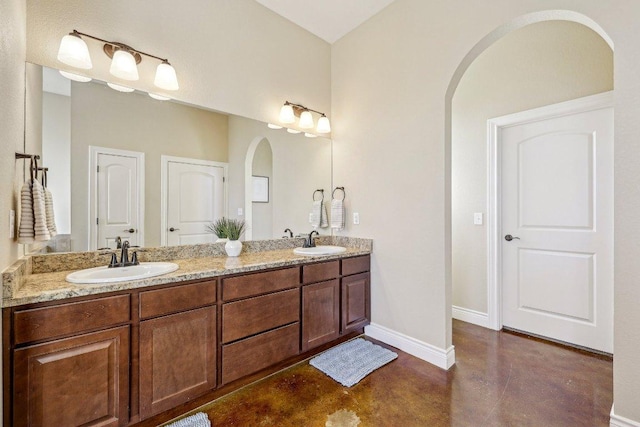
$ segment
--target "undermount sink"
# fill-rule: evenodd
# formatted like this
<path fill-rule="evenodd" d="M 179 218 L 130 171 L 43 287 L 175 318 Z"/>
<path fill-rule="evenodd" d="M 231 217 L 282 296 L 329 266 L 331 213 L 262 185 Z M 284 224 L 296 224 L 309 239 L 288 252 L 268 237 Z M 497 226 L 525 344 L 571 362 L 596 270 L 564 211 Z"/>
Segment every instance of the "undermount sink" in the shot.
<path fill-rule="evenodd" d="M 161 275 L 175 271 L 180 267 L 177 264 L 168 262 L 145 262 L 132 266 L 110 268 L 107 266 L 85 269 L 74 272 L 66 276 L 66 281 L 79 284 L 101 284 L 144 279 Z"/>
<path fill-rule="evenodd" d="M 309 256 L 329 255 L 342 253 L 347 251 L 346 247 L 327 245 L 322 245 L 320 246 L 310 247 L 306 248 L 302 247 L 295 248 L 293 251 L 295 254 Z"/>

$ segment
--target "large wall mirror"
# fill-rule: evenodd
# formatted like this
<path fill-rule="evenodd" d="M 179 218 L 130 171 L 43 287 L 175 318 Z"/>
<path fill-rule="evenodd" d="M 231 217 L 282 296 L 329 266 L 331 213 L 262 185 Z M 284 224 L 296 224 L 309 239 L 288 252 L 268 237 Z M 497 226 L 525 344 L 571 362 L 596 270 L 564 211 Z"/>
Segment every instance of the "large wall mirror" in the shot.
<path fill-rule="evenodd" d="M 42 153 L 41 165 L 48 167 L 47 184 L 52 193 L 59 237 L 49 245 L 53 251 L 82 251 L 114 246 L 117 235 L 139 245 L 152 246 L 215 242 L 216 236 L 207 232 L 206 225 L 220 216 L 245 219 L 249 228 L 246 239 L 282 238 L 285 227 L 304 234 L 311 230 L 308 221 L 314 190 L 322 188 L 331 194 L 331 140 L 322 137 L 310 138 L 281 129 L 269 129 L 265 123 L 174 101 L 159 101 L 137 91 L 129 93 L 119 92 L 98 81 L 83 83 L 68 80 L 55 70 L 27 63 L 26 149 Z M 255 181 L 261 186 L 254 201 L 253 176 L 263 177 Z"/>

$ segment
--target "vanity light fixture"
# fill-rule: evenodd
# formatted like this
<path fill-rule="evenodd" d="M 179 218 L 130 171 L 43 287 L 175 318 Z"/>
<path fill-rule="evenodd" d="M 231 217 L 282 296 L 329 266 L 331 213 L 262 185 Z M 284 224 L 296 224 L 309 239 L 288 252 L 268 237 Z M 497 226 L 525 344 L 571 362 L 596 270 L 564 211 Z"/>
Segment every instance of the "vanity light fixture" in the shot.
<path fill-rule="evenodd" d="M 177 90 L 179 87 L 175 70 L 166 59 L 137 50 L 123 43 L 109 41 L 84 33 L 74 31 L 62 38 L 57 58 L 63 63 L 75 68 L 86 69 L 92 69 L 92 64 L 87 44 L 82 37 L 86 37 L 103 43 L 103 52 L 112 59 L 109 72 L 114 76 L 120 79 L 130 81 L 138 81 L 139 77 L 137 65 L 142 61 L 142 55 L 161 61 L 156 70 L 154 84 L 158 87 L 165 90 Z"/>
<path fill-rule="evenodd" d="M 281 123 L 288 124 L 295 123 L 296 117 L 300 117 L 298 125 L 301 129 L 311 129 L 315 126 L 312 112 L 320 115 L 316 128 L 316 132 L 321 133 L 329 133 L 331 129 L 329 120 L 324 113 L 308 108 L 302 105 L 293 103 L 286 101 L 280 111 L 279 119 Z"/>

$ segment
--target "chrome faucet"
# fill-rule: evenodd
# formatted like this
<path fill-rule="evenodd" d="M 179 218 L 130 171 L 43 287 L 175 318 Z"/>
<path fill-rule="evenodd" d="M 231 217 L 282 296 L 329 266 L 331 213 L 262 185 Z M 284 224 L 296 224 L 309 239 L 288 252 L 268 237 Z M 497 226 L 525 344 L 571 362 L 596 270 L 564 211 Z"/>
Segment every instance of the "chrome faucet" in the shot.
<path fill-rule="evenodd" d="M 315 230 L 313 230 L 309 235 L 307 239 L 305 239 L 305 241 L 303 245 L 303 247 L 307 248 L 308 247 L 315 247 L 315 241 L 313 237 L 313 235 L 314 233 L 319 236 L 319 233 Z"/>

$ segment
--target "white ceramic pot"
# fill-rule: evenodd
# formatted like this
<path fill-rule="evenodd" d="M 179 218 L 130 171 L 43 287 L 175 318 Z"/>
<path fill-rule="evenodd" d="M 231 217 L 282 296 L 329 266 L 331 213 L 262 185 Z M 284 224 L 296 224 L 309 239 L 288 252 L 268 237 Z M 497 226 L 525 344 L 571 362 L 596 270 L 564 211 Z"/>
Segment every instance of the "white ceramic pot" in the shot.
<path fill-rule="evenodd" d="M 228 256 L 233 257 L 238 257 L 242 250 L 242 242 L 238 240 L 228 240 L 225 244 L 225 250 Z"/>

